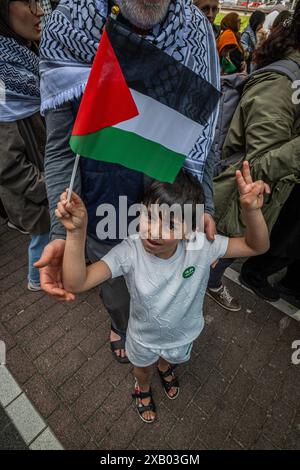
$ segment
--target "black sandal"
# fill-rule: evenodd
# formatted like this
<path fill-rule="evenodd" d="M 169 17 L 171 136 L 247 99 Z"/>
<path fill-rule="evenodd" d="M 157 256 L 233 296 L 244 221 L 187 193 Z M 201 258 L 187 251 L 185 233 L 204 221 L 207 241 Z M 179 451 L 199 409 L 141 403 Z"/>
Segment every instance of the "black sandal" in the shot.
<path fill-rule="evenodd" d="M 157 365 L 157 370 L 159 374 L 161 381 L 162 385 L 167 396 L 170 400 L 174 400 L 178 397 L 179 393 L 179 381 L 178 379 L 173 372 L 176 367 L 176 365 L 170 365 L 166 372 L 160 371 L 160 370 Z M 169 393 L 172 387 L 176 387 L 177 388 L 177 392 L 174 396 L 170 396 Z M 164 380 L 168 377 L 172 377 L 172 380 L 168 382 L 168 381 Z"/>
<path fill-rule="evenodd" d="M 120 336 L 121 336 L 121 338 L 120 340 L 110 341 L 110 344 L 111 350 L 115 359 L 120 363 L 122 364 L 126 364 L 130 363 L 129 359 L 126 357 L 122 357 L 117 355 L 116 352 L 117 350 L 121 350 L 121 349 L 125 350 L 125 338 L 120 335 L 119 331 L 118 333 L 111 325 L 111 330 Z"/>
<path fill-rule="evenodd" d="M 153 423 L 156 419 L 156 415 L 153 420 L 148 420 L 143 417 L 143 413 L 150 411 L 156 413 L 156 407 L 153 399 L 151 386 L 148 392 L 142 392 L 136 382 L 135 388 L 135 392 L 136 393 L 132 394 L 132 398 L 136 400 L 136 408 L 138 413 L 141 420 L 146 423 L 149 424 Z M 138 401 L 146 398 L 150 398 L 150 400 L 149 405 L 143 405 Z"/>

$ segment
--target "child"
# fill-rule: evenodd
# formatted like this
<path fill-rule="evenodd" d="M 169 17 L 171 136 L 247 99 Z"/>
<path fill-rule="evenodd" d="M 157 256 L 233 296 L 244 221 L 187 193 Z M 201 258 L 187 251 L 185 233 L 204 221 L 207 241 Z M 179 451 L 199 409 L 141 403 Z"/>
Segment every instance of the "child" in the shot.
<path fill-rule="evenodd" d="M 67 230 L 67 235 L 63 266 L 63 282 L 66 289 L 74 293 L 88 290 L 112 277 L 124 275 L 131 297 L 130 316 L 126 341 L 126 350 L 129 359 L 134 366 L 134 372 L 136 380 L 134 397 L 139 415 L 144 422 L 151 423 L 157 418 L 150 383 L 151 367 L 155 362 L 166 394 L 172 400 L 179 396 L 179 384 L 174 372 L 174 365 L 188 361 L 191 353 L 193 342 L 200 334 L 204 326 L 204 322 L 202 310 L 211 264 L 221 257 L 246 257 L 258 255 L 268 250 L 269 246 L 268 230 L 261 211 L 264 192 L 269 192 L 269 188 L 262 181 L 252 182 L 248 162 L 244 162 L 243 173 L 237 171 L 237 181 L 246 229 L 245 237 L 232 239 L 216 235 L 214 242 L 209 242 L 203 233 L 196 232 L 196 248 L 189 249 L 188 245 L 193 242 L 174 237 L 186 223 L 174 215 L 167 228 L 163 216 L 157 217 L 156 204 L 165 204 L 170 207 L 176 202 L 183 208 L 186 203 L 192 206 L 192 229 L 196 231 L 196 204 L 204 204 L 203 188 L 193 176 L 184 171 L 179 174 L 174 184 L 156 182 L 152 183 L 146 193 L 144 200 L 148 213 L 141 215 L 139 235 L 129 237 L 113 249 L 100 261 L 86 268 L 85 259 L 85 246 L 87 219 L 86 209 L 80 198 L 73 192 L 71 204 L 66 201 L 67 193 L 62 194 L 61 199 L 57 206 L 56 214 Z"/>

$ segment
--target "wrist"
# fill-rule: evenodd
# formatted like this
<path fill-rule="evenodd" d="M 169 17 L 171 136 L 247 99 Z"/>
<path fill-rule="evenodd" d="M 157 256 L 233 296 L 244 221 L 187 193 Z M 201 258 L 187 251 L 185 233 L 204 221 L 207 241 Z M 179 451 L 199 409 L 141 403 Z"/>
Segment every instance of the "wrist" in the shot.
<path fill-rule="evenodd" d="M 241 199 L 240 197 L 240 203 L 241 209 L 243 212 L 244 213 L 256 213 L 262 210 L 261 209 L 260 207 L 254 207 L 248 203 L 243 201 L 242 197 Z"/>
<path fill-rule="evenodd" d="M 67 239 L 70 240 L 81 240 L 85 239 L 87 230 L 87 227 L 85 226 L 82 227 L 73 229 L 74 230 L 67 230 Z"/>
<path fill-rule="evenodd" d="M 258 207 L 253 208 L 246 205 L 241 205 L 241 208 L 244 213 L 256 213 L 262 210 L 260 209 L 262 208 L 256 208 Z"/>

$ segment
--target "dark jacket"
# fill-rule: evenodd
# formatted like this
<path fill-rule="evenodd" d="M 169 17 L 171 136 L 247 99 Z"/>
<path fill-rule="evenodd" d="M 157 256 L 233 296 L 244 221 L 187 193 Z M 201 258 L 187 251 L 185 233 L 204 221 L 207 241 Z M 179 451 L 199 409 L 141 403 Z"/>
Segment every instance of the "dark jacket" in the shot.
<path fill-rule="evenodd" d="M 39 114 L 32 117 L 13 122 L 0 122 L 0 196 L 10 221 L 23 229 L 33 235 L 48 233 L 50 224 L 43 170 L 43 161 L 45 137 L 45 126 Z"/>

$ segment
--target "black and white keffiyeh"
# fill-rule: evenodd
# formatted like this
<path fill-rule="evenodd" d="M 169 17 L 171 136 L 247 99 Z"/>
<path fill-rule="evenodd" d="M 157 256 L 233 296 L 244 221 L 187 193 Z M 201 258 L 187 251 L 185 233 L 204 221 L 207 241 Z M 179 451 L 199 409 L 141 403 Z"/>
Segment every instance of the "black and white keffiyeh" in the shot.
<path fill-rule="evenodd" d="M 40 51 L 41 96 L 42 102 L 41 111 L 44 113 L 82 95 L 85 87 L 108 13 L 108 0 L 61 0 L 59 6 L 53 13 L 44 30 Z M 166 18 L 161 24 L 157 24 L 145 39 L 188 67 L 219 90 L 220 86 L 219 60 L 216 51 L 215 40 L 211 26 L 200 10 L 193 6 L 192 0 L 172 0 Z M 203 131 L 190 155 L 187 159 L 185 166 L 202 181 L 205 162 L 213 139 L 217 115 L 217 109 L 203 126 Z"/>
<path fill-rule="evenodd" d="M 9 122 L 14 121 L 28 117 L 39 111 L 40 106 L 39 69 L 39 60 L 37 55 L 25 46 L 22 45 L 12 38 L 6 37 L 0 35 L 0 121 L 5 122 Z"/>

